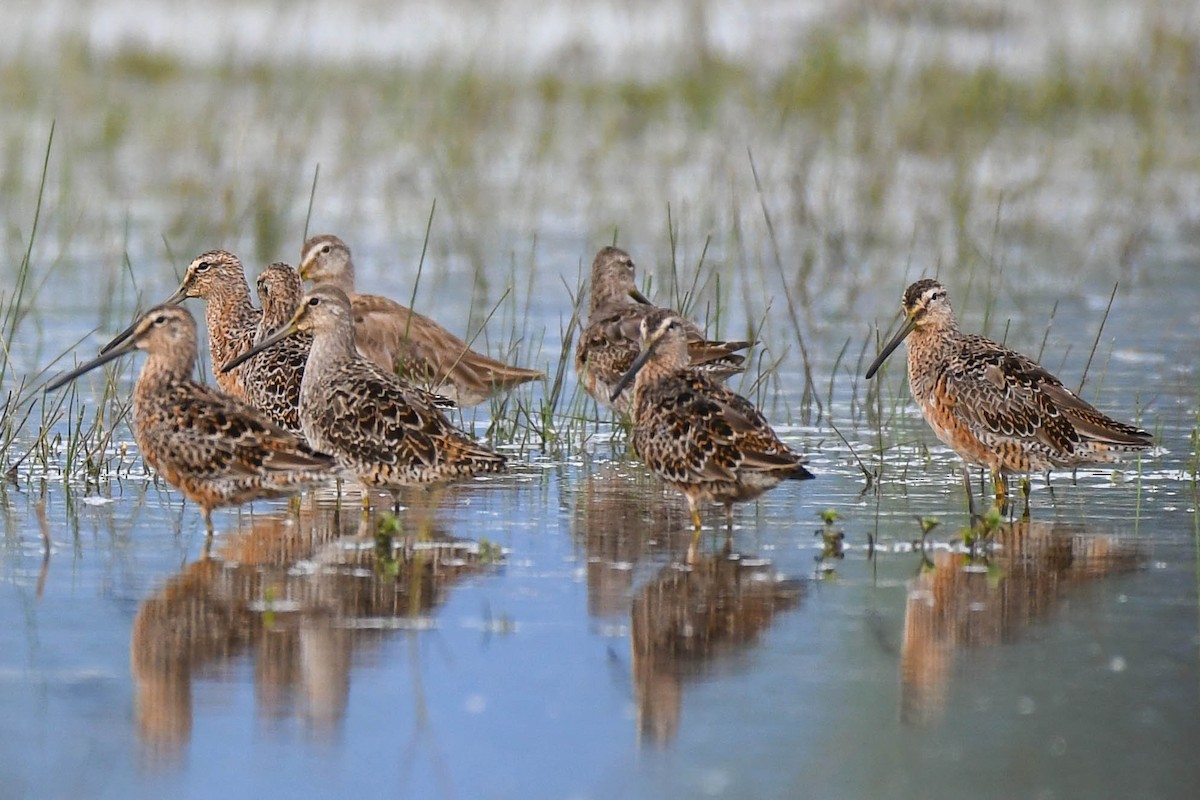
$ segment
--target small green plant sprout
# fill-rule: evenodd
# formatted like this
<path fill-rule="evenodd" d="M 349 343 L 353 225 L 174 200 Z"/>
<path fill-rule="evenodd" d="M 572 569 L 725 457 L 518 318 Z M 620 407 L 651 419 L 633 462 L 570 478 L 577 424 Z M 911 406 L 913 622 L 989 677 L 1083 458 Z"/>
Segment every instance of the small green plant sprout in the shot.
<path fill-rule="evenodd" d="M 477 542 L 478 552 L 478 560 L 481 565 L 493 565 L 503 563 L 504 559 L 504 548 L 499 544 L 491 541 L 485 537 L 481 537 Z"/>
<path fill-rule="evenodd" d="M 822 551 L 816 558 L 819 573 L 826 574 L 832 573 L 833 567 L 824 563 L 828 559 L 844 559 L 844 541 L 845 535 L 842 529 L 834 527 L 840 516 L 836 510 L 828 509 L 819 513 L 824 523 L 823 528 L 817 530 L 814 534 L 822 537 Z"/>
<path fill-rule="evenodd" d="M 394 541 L 397 535 L 401 533 L 401 527 L 399 519 L 394 513 L 384 512 L 380 517 L 374 536 L 375 544 L 376 568 L 380 573 L 394 578 L 399 575 L 400 561 L 396 556 L 394 549 Z"/>
<path fill-rule="evenodd" d="M 915 518 L 920 529 L 923 541 L 928 535 L 932 531 L 942 523 L 936 517 L 926 517 L 916 516 Z"/>
<path fill-rule="evenodd" d="M 1004 519 L 1000 507 L 992 506 L 987 512 L 974 521 L 973 525 L 962 532 L 962 541 L 969 547 L 974 548 L 978 543 L 988 541 L 1003 523 Z"/>

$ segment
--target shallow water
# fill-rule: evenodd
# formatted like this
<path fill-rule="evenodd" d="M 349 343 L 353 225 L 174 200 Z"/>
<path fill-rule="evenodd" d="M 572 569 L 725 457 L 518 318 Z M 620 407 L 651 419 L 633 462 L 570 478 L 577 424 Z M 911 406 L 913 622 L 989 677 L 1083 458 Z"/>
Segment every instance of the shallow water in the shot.
<path fill-rule="evenodd" d="M 217 512 L 211 545 L 197 509 L 145 474 L 134 452 L 98 487 L 62 479 L 62 447 L 48 465 L 30 457 L 0 490 L 0 797 L 410 796 L 415 797 L 1192 797 L 1200 778 L 1200 538 L 1194 433 L 1200 413 L 1200 286 L 1194 265 L 1195 173 L 1181 174 L 1160 197 L 1153 174 L 1130 195 L 1063 156 L 1046 184 L 997 208 L 984 176 L 964 235 L 914 176 L 952 172 L 953 164 L 905 158 L 879 224 L 838 190 L 858 174 L 842 152 L 822 153 L 799 191 L 787 166 L 798 141 L 791 129 L 748 126 L 776 231 L 768 234 L 741 151 L 734 167 L 721 155 L 739 124 L 702 127 L 674 118 L 653 136 L 611 142 L 587 159 L 489 160 L 476 185 L 436 181 L 450 159 L 394 154 L 385 118 L 364 120 L 363 164 L 431 161 L 394 186 L 379 171 L 327 153 L 327 129 L 299 162 L 325 165 L 315 222 L 353 238 L 365 287 L 408 299 L 431 196 L 440 202 L 420 307 L 457 331 L 478 329 L 493 302 L 501 305 L 480 341 L 495 354 L 517 339 L 535 366 L 556 369 L 581 264 L 618 229 L 658 299 L 671 297 L 665 208 L 671 203 L 684 287 L 704 251 L 695 317 L 708 317 L 720 298 L 723 334 L 761 327 L 762 360 L 736 387 L 753 394 L 789 445 L 808 453 L 816 480 L 779 487 L 738 510 L 728 553 L 719 509 L 708 514 L 700 561 L 682 565 L 691 533 L 686 504 L 644 472 L 604 413 L 568 401 L 562 413 L 585 413 L 566 446 L 510 446 L 511 473 L 406 496 L 392 546 L 375 538 L 379 514 L 361 524 L 357 495 L 305 497 L 297 513 L 282 500 Z M 860 376 L 908 281 L 937 263 L 966 328 L 1006 340 L 1078 386 L 1117 277 L 1121 282 L 1082 391 L 1098 408 L 1151 429 L 1159 446 L 1139 461 L 1033 479 L 1030 522 L 1006 521 L 986 559 L 968 559 L 959 538 L 967 517 L 956 457 L 934 439 L 906 395 L 900 351 L 880 374 L 878 400 Z M 190 185 L 138 149 L 136 130 L 112 163 L 146 161 L 95 188 L 103 203 L 76 204 L 69 191 L 49 206 L 35 250 L 38 305 L 11 344 L 13 369 L 32 382 L 56 355 L 86 359 L 142 305 L 175 289 L 160 241 L 203 238 L 171 220 L 229 213 L 221 200 L 182 200 Z M 717 40 L 728 58 L 744 58 L 791 32 L 745 18 Z M 59 122 L 64 172 L 106 172 L 113 164 L 80 148 L 69 119 Z M 285 194 L 288 242 L 270 257 L 295 258 L 309 177 Z M 269 146 L 282 120 L 240 127 L 233 163 Z M 793 290 L 818 404 L 805 395 L 805 366 L 783 289 Z M 991 249 L 971 268 L 954 259 L 954 234 Z M 536 49 L 553 63 L 563 45 L 549 16 Z M 514 119 L 481 136 L 521 142 L 531 123 Z M 75 385 L 90 414 L 104 384 L 96 372 Z M 241 249 L 262 243 L 236 224 L 215 243 Z M 819 233 L 823 248 L 806 279 L 796 256 Z M 591 152 L 597 132 L 584 120 L 563 136 Z M 479 435 L 510 403 L 463 417 Z M 977 170 L 1004 175 L 1013 163 L 990 151 Z M 1138 227 L 1128 264 L 1115 257 L 1128 225 Z M 33 447 L 41 403 L 13 448 Z M 96 283 L 118 290 L 111 308 L 96 309 Z M 535 409 L 545 389 L 526 386 L 516 398 Z M 777 232 L 786 262 L 775 269 L 767 241 Z M 111 28 L 93 28 L 97 51 L 114 46 Z M 139 361 L 127 358 L 117 385 L 126 392 Z M 922 553 L 919 518 L 936 520 Z M 868 486 L 856 459 L 880 476 Z M 121 423 L 113 447 L 133 442 Z"/>

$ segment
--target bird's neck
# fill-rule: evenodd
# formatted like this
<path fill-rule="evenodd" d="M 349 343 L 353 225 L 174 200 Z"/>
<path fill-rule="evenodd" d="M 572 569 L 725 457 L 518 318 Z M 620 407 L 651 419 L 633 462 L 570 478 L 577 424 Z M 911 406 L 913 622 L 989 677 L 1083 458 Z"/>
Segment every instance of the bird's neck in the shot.
<path fill-rule="evenodd" d="M 327 279 L 320 282 L 332 285 L 344 292 L 348 297 L 352 297 L 355 292 L 355 268 L 351 260 L 347 259 L 343 269 Z"/>
<path fill-rule="evenodd" d="M 626 293 L 615 293 L 611 291 L 602 291 L 592 293 L 589 303 L 589 320 L 597 319 L 603 314 L 611 310 L 618 309 L 632 302 Z"/>
<path fill-rule="evenodd" d="M 193 343 L 190 347 L 182 346 L 170 353 L 153 353 L 148 355 L 135 384 L 135 394 L 142 395 L 150 394 L 159 395 L 165 387 L 183 380 L 190 379 L 194 371 L 197 354 L 196 348 Z"/>
<path fill-rule="evenodd" d="M 305 373 L 306 377 L 310 374 L 318 373 L 329 367 L 351 360 L 357 357 L 352 326 L 347 326 L 333 330 L 326 330 L 315 333 Z"/>
<path fill-rule="evenodd" d="M 227 327 L 232 323 L 242 327 L 254 328 L 258 323 L 259 312 L 251 303 L 248 287 L 243 280 L 232 282 L 223 286 L 221 290 L 206 298 L 206 321 L 211 332 L 214 326 Z"/>
<path fill-rule="evenodd" d="M 931 389 L 938 368 L 948 362 L 950 354 L 957 348 L 962 335 L 957 326 L 952 322 L 935 326 L 928 326 L 914 330 L 906 339 L 908 371 L 911 391 L 914 396 L 925 396 Z"/>

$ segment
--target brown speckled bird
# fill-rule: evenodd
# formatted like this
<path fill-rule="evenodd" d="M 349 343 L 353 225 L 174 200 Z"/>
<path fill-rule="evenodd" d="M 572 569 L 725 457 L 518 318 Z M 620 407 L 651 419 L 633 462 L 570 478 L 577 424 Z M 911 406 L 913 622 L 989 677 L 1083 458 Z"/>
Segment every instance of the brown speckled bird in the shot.
<path fill-rule="evenodd" d="M 302 247 L 299 271 L 305 280 L 337 286 L 350 298 L 353 315 L 355 342 L 359 353 L 383 368 L 393 371 L 410 382 L 447 398 L 464 407 L 479 404 L 495 393 L 506 391 L 522 383 L 546 378 L 541 371 L 510 366 L 473 350 L 461 339 L 434 321 L 385 297 L 355 293 L 355 272 L 350 249 L 338 236 L 324 234 L 310 237 Z"/>
<path fill-rule="evenodd" d="M 641 351 L 641 324 L 646 315 L 658 309 L 635 287 L 635 264 L 626 251 L 607 245 L 596 254 L 591 268 L 589 310 L 575 351 L 575 370 L 584 388 L 600 405 L 609 407 L 621 414 L 628 414 L 632 401 L 632 387 L 614 395 L 613 388 L 627 372 Z M 736 353 L 752 345 L 746 341 L 709 341 L 695 324 L 684 320 L 690 368 L 717 381 L 722 381 L 743 371 L 744 356 Z"/>
<path fill-rule="evenodd" d="M 281 341 L 244 364 L 239 370 L 247 402 L 267 415 L 280 426 L 295 433 L 302 434 L 298 411 L 301 383 L 312 340 L 310 335 L 298 334 Z M 303 295 L 302 282 L 296 270 L 286 263 L 276 262 L 264 269 L 255 280 L 262 312 L 253 342 L 258 343 L 288 322 L 298 307 Z"/>
<path fill-rule="evenodd" d="M 252 304 L 242 264 L 236 255 L 224 250 L 213 250 L 204 253 L 192 261 L 178 290 L 165 301 L 163 305 L 178 305 L 188 298 L 202 298 L 206 301 L 205 317 L 213 370 L 245 351 L 253 344 L 261 313 Z M 226 393 L 239 399 L 247 399 L 239 370 L 228 374 L 216 374 L 217 385 Z M 102 355 L 122 343 L 138 326 L 140 319 L 103 347 L 100 351 Z"/>
<path fill-rule="evenodd" d="M 666 309 L 654 309 L 642 319 L 642 352 L 612 390 L 615 396 L 632 383 L 634 388 L 632 444 L 640 459 L 661 479 L 684 494 L 691 509 L 694 530 L 693 553 L 698 540 L 701 522 L 698 504 L 703 501 L 724 503 L 728 527 L 732 526 L 732 503 L 753 499 L 785 479 L 808 479 L 814 477 L 804 466 L 806 459 L 783 444 L 760 412 L 750 402 L 690 366 L 686 320 Z"/>
<path fill-rule="evenodd" d="M 48 385 L 48 392 L 103 364 L 136 349 L 147 350 L 148 357 L 135 384 L 133 395 L 133 428 L 143 459 L 172 485 L 201 508 L 208 533 L 213 533 L 211 513 L 214 508 L 295 493 L 308 484 L 334 477 L 335 463 L 332 457 L 316 451 L 297 436 L 279 428 L 257 410 L 191 378 L 197 357 L 197 328 L 189 311 L 174 305 L 160 305 L 143 314 L 125 340 L 101 355 Z"/>
<path fill-rule="evenodd" d="M 906 339 L 910 391 L 935 434 L 967 463 L 986 467 L 992 471 L 998 503 L 1007 495 L 1006 475 L 1113 462 L 1123 453 L 1144 450 L 1153 444 L 1148 432 L 1110 418 L 1083 400 L 1032 359 L 981 336 L 961 333 L 944 287 L 933 279 L 921 279 L 908 287 L 901 298 L 905 322 L 869 367 L 865 377 L 872 378 L 885 359 Z M 964 464 L 963 474 L 970 500 L 969 476 Z"/>
<path fill-rule="evenodd" d="M 286 337 L 301 333 L 312 334 L 313 341 L 301 386 L 299 414 L 303 433 L 314 447 L 334 455 L 343 468 L 355 474 L 364 485 L 393 491 L 403 486 L 437 482 L 483 473 L 503 471 L 506 459 L 473 441 L 446 419 L 423 390 L 411 386 L 391 372 L 366 359 L 356 352 L 351 304 L 345 293 L 333 285 L 321 284 L 308 293 L 287 325 L 223 368 L 233 368 Z M 369 492 L 363 492 L 364 509 L 369 503 Z"/>

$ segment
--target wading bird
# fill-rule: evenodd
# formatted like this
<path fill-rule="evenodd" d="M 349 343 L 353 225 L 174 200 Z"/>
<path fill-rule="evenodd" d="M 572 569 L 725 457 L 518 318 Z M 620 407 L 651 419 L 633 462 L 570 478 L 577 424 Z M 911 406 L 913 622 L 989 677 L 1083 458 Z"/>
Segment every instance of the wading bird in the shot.
<path fill-rule="evenodd" d="M 575 351 L 575 370 L 585 390 L 601 405 L 611 408 L 620 414 L 628 414 L 632 401 L 632 386 L 616 394 L 613 389 L 641 352 L 641 323 L 648 313 L 658 310 L 637 288 L 634 280 L 635 266 L 629 255 L 618 247 L 606 246 L 598 252 L 591 266 L 589 311 Z M 744 356 L 736 352 L 750 347 L 751 341 L 713 341 L 706 339 L 699 327 L 684 319 L 689 367 L 717 381 L 722 381 L 743 371 Z"/>
<path fill-rule="evenodd" d="M 464 407 L 479 404 L 495 393 L 506 391 L 522 383 L 546 378 L 542 371 L 511 366 L 473 350 L 461 339 L 434 321 L 385 297 L 355 293 L 355 272 L 350 249 L 338 236 L 324 234 L 310 237 L 302 246 L 299 272 L 305 280 L 337 286 L 350 298 L 356 345 L 359 353 L 379 366 Z"/>
<path fill-rule="evenodd" d="M 972 517 L 975 513 L 967 465 L 985 466 L 992 472 L 997 504 L 1003 505 L 1007 496 L 1007 475 L 1114 462 L 1121 454 L 1148 449 L 1153 444 L 1148 432 L 1106 416 L 1063 385 L 1061 381 L 1031 359 L 982 336 L 961 333 L 944 287 L 934 279 L 921 279 L 909 286 L 901 297 L 904 322 L 865 372 L 869 380 L 900 343 L 907 340 L 907 360 L 910 391 L 935 434 L 964 460 L 963 475 Z M 1027 499 L 1028 479 L 1022 483 Z"/>
<path fill-rule="evenodd" d="M 690 366 L 687 321 L 667 309 L 654 309 L 641 320 L 642 346 L 640 354 L 612 391 L 614 397 L 633 384 L 632 441 L 636 453 L 655 475 L 684 494 L 691 510 L 694 532 L 690 556 L 695 554 L 701 526 L 699 503 L 705 501 L 725 504 L 728 533 L 732 531 L 732 503 L 753 499 L 785 479 L 802 480 L 814 477 L 805 467 L 806 459 L 783 443 L 752 403 Z"/>
<path fill-rule="evenodd" d="M 300 438 L 282 429 L 248 405 L 192 379 L 197 355 L 197 327 L 189 311 L 174 305 L 161 305 L 146 311 L 122 342 L 46 386 L 49 392 L 83 374 L 136 349 L 146 350 L 148 356 L 133 390 L 133 431 L 143 459 L 173 486 L 201 508 L 207 532 L 213 533 L 211 513 L 214 508 L 295 493 L 309 484 L 335 477 L 334 457 L 316 451 Z"/>
<path fill-rule="evenodd" d="M 355 348 L 353 313 L 348 296 L 334 285 L 320 284 L 307 294 L 288 324 L 221 369 L 231 370 L 287 337 L 303 333 L 312 335 L 313 341 L 301 386 L 299 413 L 303 433 L 314 447 L 334 455 L 344 469 L 356 475 L 366 488 L 375 487 L 391 491 L 398 507 L 397 490 L 404 486 L 433 483 L 505 469 L 505 459 L 456 429 L 434 404 L 429 393 L 408 384 L 392 372 L 362 357 Z M 369 508 L 369 491 L 363 491 L 363 508 Z"/>

